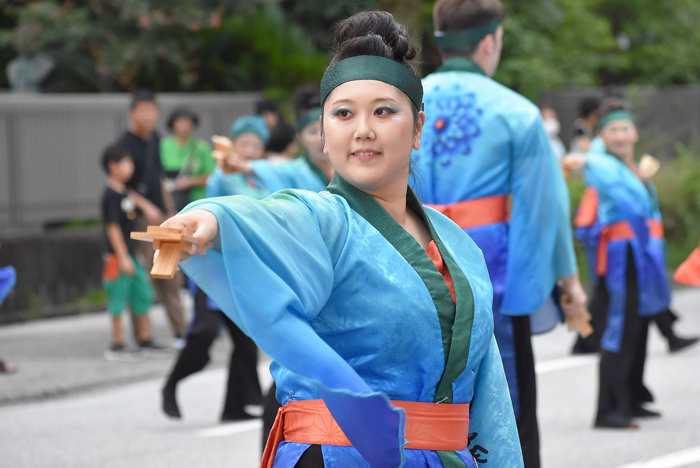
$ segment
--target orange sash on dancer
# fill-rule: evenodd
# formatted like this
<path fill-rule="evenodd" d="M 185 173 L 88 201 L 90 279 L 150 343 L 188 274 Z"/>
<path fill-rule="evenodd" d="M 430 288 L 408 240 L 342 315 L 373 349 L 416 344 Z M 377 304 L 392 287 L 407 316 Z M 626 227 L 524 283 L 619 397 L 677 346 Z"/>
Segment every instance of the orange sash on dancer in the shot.
<path fill-rule="evenodd" d="M 442 213 L 451 219 L 463 229 L 467 229 L 484 225 L 504 222 L 509 219 L 509 213 L 508 196 L 504 195 L 493 196 L 463 201 L 452 204 L 444 205 L 436 205 L 430 204 L 424 205 L 434 209 Z"/>
<path fill-rule="evenodd" d="M 690 255 L 678 268 L 672 278 L 677 282 L 691 286 L 700 287 L 700 247 L 697 247 Z"/>
<path fill-rule="evenodd" d="M 434 450 L 457 451 L 468 448 L 469 416 L 469 404 L 441 404 L 400 401 L 390 401 L 393 405 L 404 409 L 406 413 L 406 426 L 405 430 L 406 448 L 424 450 Z M 262 458 L 261 468 L 272 468 L 279 443 L 285 441 L 308 444 L 348 446 L 352 445 L 338 425 L 322 400 L 307 400 L 305 401 L 291 401 L 279 409 Z"/>
<path fill-rule="evenodd" d="M 607 271 L 607 263 L 608 257 L 607 246 L 610 241 L 619 240 L 632 240 L 636 235 L 627 221 L 621 221 L 602 227 L 599 240 L 597 254 L 597 273 L 601 276 L 605 275 Z M 649 235 L 653 238 L 664 238 L 664 228 L 662 222 L 655 220 L 647 220 L 647 224 L 649 228 Z"/>

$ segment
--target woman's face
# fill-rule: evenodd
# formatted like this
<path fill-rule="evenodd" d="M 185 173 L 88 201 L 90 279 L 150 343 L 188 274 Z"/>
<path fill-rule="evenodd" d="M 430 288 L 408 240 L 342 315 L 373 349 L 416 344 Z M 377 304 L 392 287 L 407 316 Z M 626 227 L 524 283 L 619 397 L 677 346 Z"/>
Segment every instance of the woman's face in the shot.
<path fill-rule="evenodd" d="M 258 135 L 251 133 L 241 133 L 232 143 L 232 149 L 246 160 L 252 160 L 261 159 L 264 155 L 264 150 L 265 146 L 262 140 Z"/>
<path fill-rule="evenodd" d="M 334 168 L 347 182 L 368 193 L 375 195 L 395 190 L 404 191 L 408 180 L 411 149 L 419 149 L 425 114 L 420 111 L 418 122 L 414 122 L 411 102 L 406 95 L 394 86 L 375 80 L 359 80 L 345 83 L 334 89 L 326 100 L 323 109 L 324 151 L 329 157 Z"/>
<path fill-rule="evenodd" d="M 323 150 L 323 142 L 321 138 L 321 124 L 319 120 L 306 125 L 298 135 L 299 142 L 306 151 L 311 161 L 327 161 L 328 157 Z"/>
<path fill-rule="evenodd" d="M 633 156 L 635 147 L 638 140 L 638 135 L 635 124 L 629 120 L 614 120 L 604 125 L 600 132 L 600 135 L 608 151 L 612 154 L 619 157 Z"/>
<path fill-rule="evenodd" d="M 181 136 L 188 137 L 194 127 L 194 121 L 190 117 L 182 116 L 175 119 L 172 124 L 174 133 Z"/>

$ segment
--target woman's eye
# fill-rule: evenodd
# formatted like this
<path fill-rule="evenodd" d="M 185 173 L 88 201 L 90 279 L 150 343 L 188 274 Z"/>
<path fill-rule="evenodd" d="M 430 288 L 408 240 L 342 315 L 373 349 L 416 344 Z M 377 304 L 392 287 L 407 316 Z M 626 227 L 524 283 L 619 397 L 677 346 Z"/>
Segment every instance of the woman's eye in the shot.
<path fill-rule="evenodd" d="M 339 116 L 345 118 L 349 116 L 350 114 L 351 113 L 347 110 L 343 109 L 338 112 L 338 114 Z"/>
<path fill-rule="evenodd" d="M 395 112 L 394 109 L 387 107 L 380 107 L 375 110 L 375 114 L 379 116 L 385 116 Z"/>

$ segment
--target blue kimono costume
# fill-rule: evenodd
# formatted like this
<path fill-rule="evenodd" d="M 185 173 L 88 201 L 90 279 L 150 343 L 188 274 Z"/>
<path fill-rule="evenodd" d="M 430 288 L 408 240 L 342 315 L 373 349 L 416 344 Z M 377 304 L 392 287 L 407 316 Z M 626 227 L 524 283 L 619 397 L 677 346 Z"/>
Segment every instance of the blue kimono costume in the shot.
<path fill-rule="evenodd" d="M 270 193 L 285 189 L 300 189 L 318 192 L 323 191 L 330 182 L 327 176 L 321 171 L 309 160 L 307 155 L 303 155 L 292 161 L 277 165 L 273 164 L 266 160 L 251 161 L 251 165 L 254 175 Z"/>
<path fill-rule="evenodd" d="M 16 284 L 16 270 L 11 266 L 10 266 L 0 268 L 0 305 L 4 301 L 7 296 Z"/>
<path fill-rule="evenodd" d="M 207 198 L 235 195 L 243 195 L 258 199 L 266 197 L 271 191 L 264 187 L 259 180 L 252 177 L 247 177 L 237 173 L 227 174 L 222 171 L 220 167 L 217 166 L 207 179 L 205 189 Z"/>
<path fill-rule="evenodd" d="M 322 445 L 325 467 L 476 467 L 469 449 L 448 453 L 404 448 L 405 413 L 391 405 L 388 399 L 432 403 L 471 403 L 469 432 L 472 448 L 481 466 L 520 467 L 522 462 L 515 423 L 492 326 L 491 309 L 492 291 L 482 254 L 469 237 L 450 220 L 430 208 L 424 210 L 410 190 L 406 204 L 425 221 L 452 276 L 456 294 L 456 306 L 443 278 L 421 246 L 370 196 L 354 188 L 336 174 L 326 192 L 316 193 L 299 190 L 282 190 L 259 202 L 243 196 L 196 201 L 186 209 L 206 209 L 217 216 L 219 229 L 215 245 L 205 256 L 195 256 L 182 263 L 183 270 L 274 360 L 270 368 L 277 384 L 277 399 L 284 404 L 290 401 L 322 399 L 353 446 Z M 310 445 L 283 441 L 277 450 L 275 468 L 293 467 Z"/>
<path fill-rule="evenodd" d="M 496 337 L 503 361 L 516 417 L 521 425 L 521 394 L 527 386 L 531 427 L 520 432 L 537 434 L 534 406 L 534 361 L 526 364 L 528 376 L 519 371 L 519 354 L 531 356 L 530 333 L 542 332 L 554 327 L 561 317 L 556 308 L 543 306 L 554 290 L 557 278 L 570 276 L 577 271 L 569 215 L 568 191 L 536 106 L 518 94 L 488 78 L 478 65 L 464 58 L 454 58 L 446 61 L 436 72 L 423 80 L 426 121 L 423 129 L 421 149 L 413 154 L 416 176 L 414 182 L 417 194 L 423 203 L 450 206 L 473 200 L 477 201 L 495 197 L 512 197 L 511 218 L 464 228 L 483 252 L 494 289 L 493 311 Z M 525 323 L 522 340 L 512 324 L 530 316 L 529 324 Z M 532 452 L 539 454 L 538 442 L 532 442 Z M 521 439 L 527 464 L 526 442 Z"/>
<path fill-rule="evenodd" d="M 667 310 L 670 304 L 670 289 L 665 268 L 665 239 L 651 232 L 650 225 L 661 223 L 657 191 L 650 179 L 641 180 L 621 161 L 612 155 L 589 153 L 584 171 L 585 183 L 598 194 L 597 217 L 588 224 L 577 228 L 577 237 L 585 243 L 591 272 L 600 273 L 599 255 L 603 255 L 607 266 L 604 272 L 604 281 L 609 297 L 609 305 L 601 346 L 611 352 L 620 352 L 625 320 L 625 306 L 627 291 L 626 273 L 628 268 L 628 249 L 631 249 L 636 269 L 639 308 L 638 313 L 642 316 L 652 316 Z M 621 222 L 627 222 L 632 229 L 633 237 L 629 239 L 613 238 L 600 245 L 601 238 L 609 227 Z M 606 250 L 599 252 L 598 248 Z"/>

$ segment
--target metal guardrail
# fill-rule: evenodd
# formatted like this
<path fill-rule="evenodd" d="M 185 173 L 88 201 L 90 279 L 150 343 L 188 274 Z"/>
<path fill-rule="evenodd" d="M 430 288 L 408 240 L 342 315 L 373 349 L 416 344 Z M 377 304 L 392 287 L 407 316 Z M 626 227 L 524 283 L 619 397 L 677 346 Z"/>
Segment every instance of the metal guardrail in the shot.
<path fill-rule="evenodd" d="M 105 178 L 99 162 L 103 149 L 117 138 L 127 127 L 128 94 L 8 94 L 0 94 L 0 232 L 29 229 L 39 230 L 48 223 L 99 218 L 99 202 Z M 158 94 L 161 115 L 157 129 L 161 136 L 167 135 L 165 120 L 175 107 L 186 104 L 201 116 L 195 135 L 207 140 L 214 134 L 228 134 L 231 124 L 236 118 L 252 112 L 254 102 L 262 96 L 255 93 L 173 94 Z"/>

